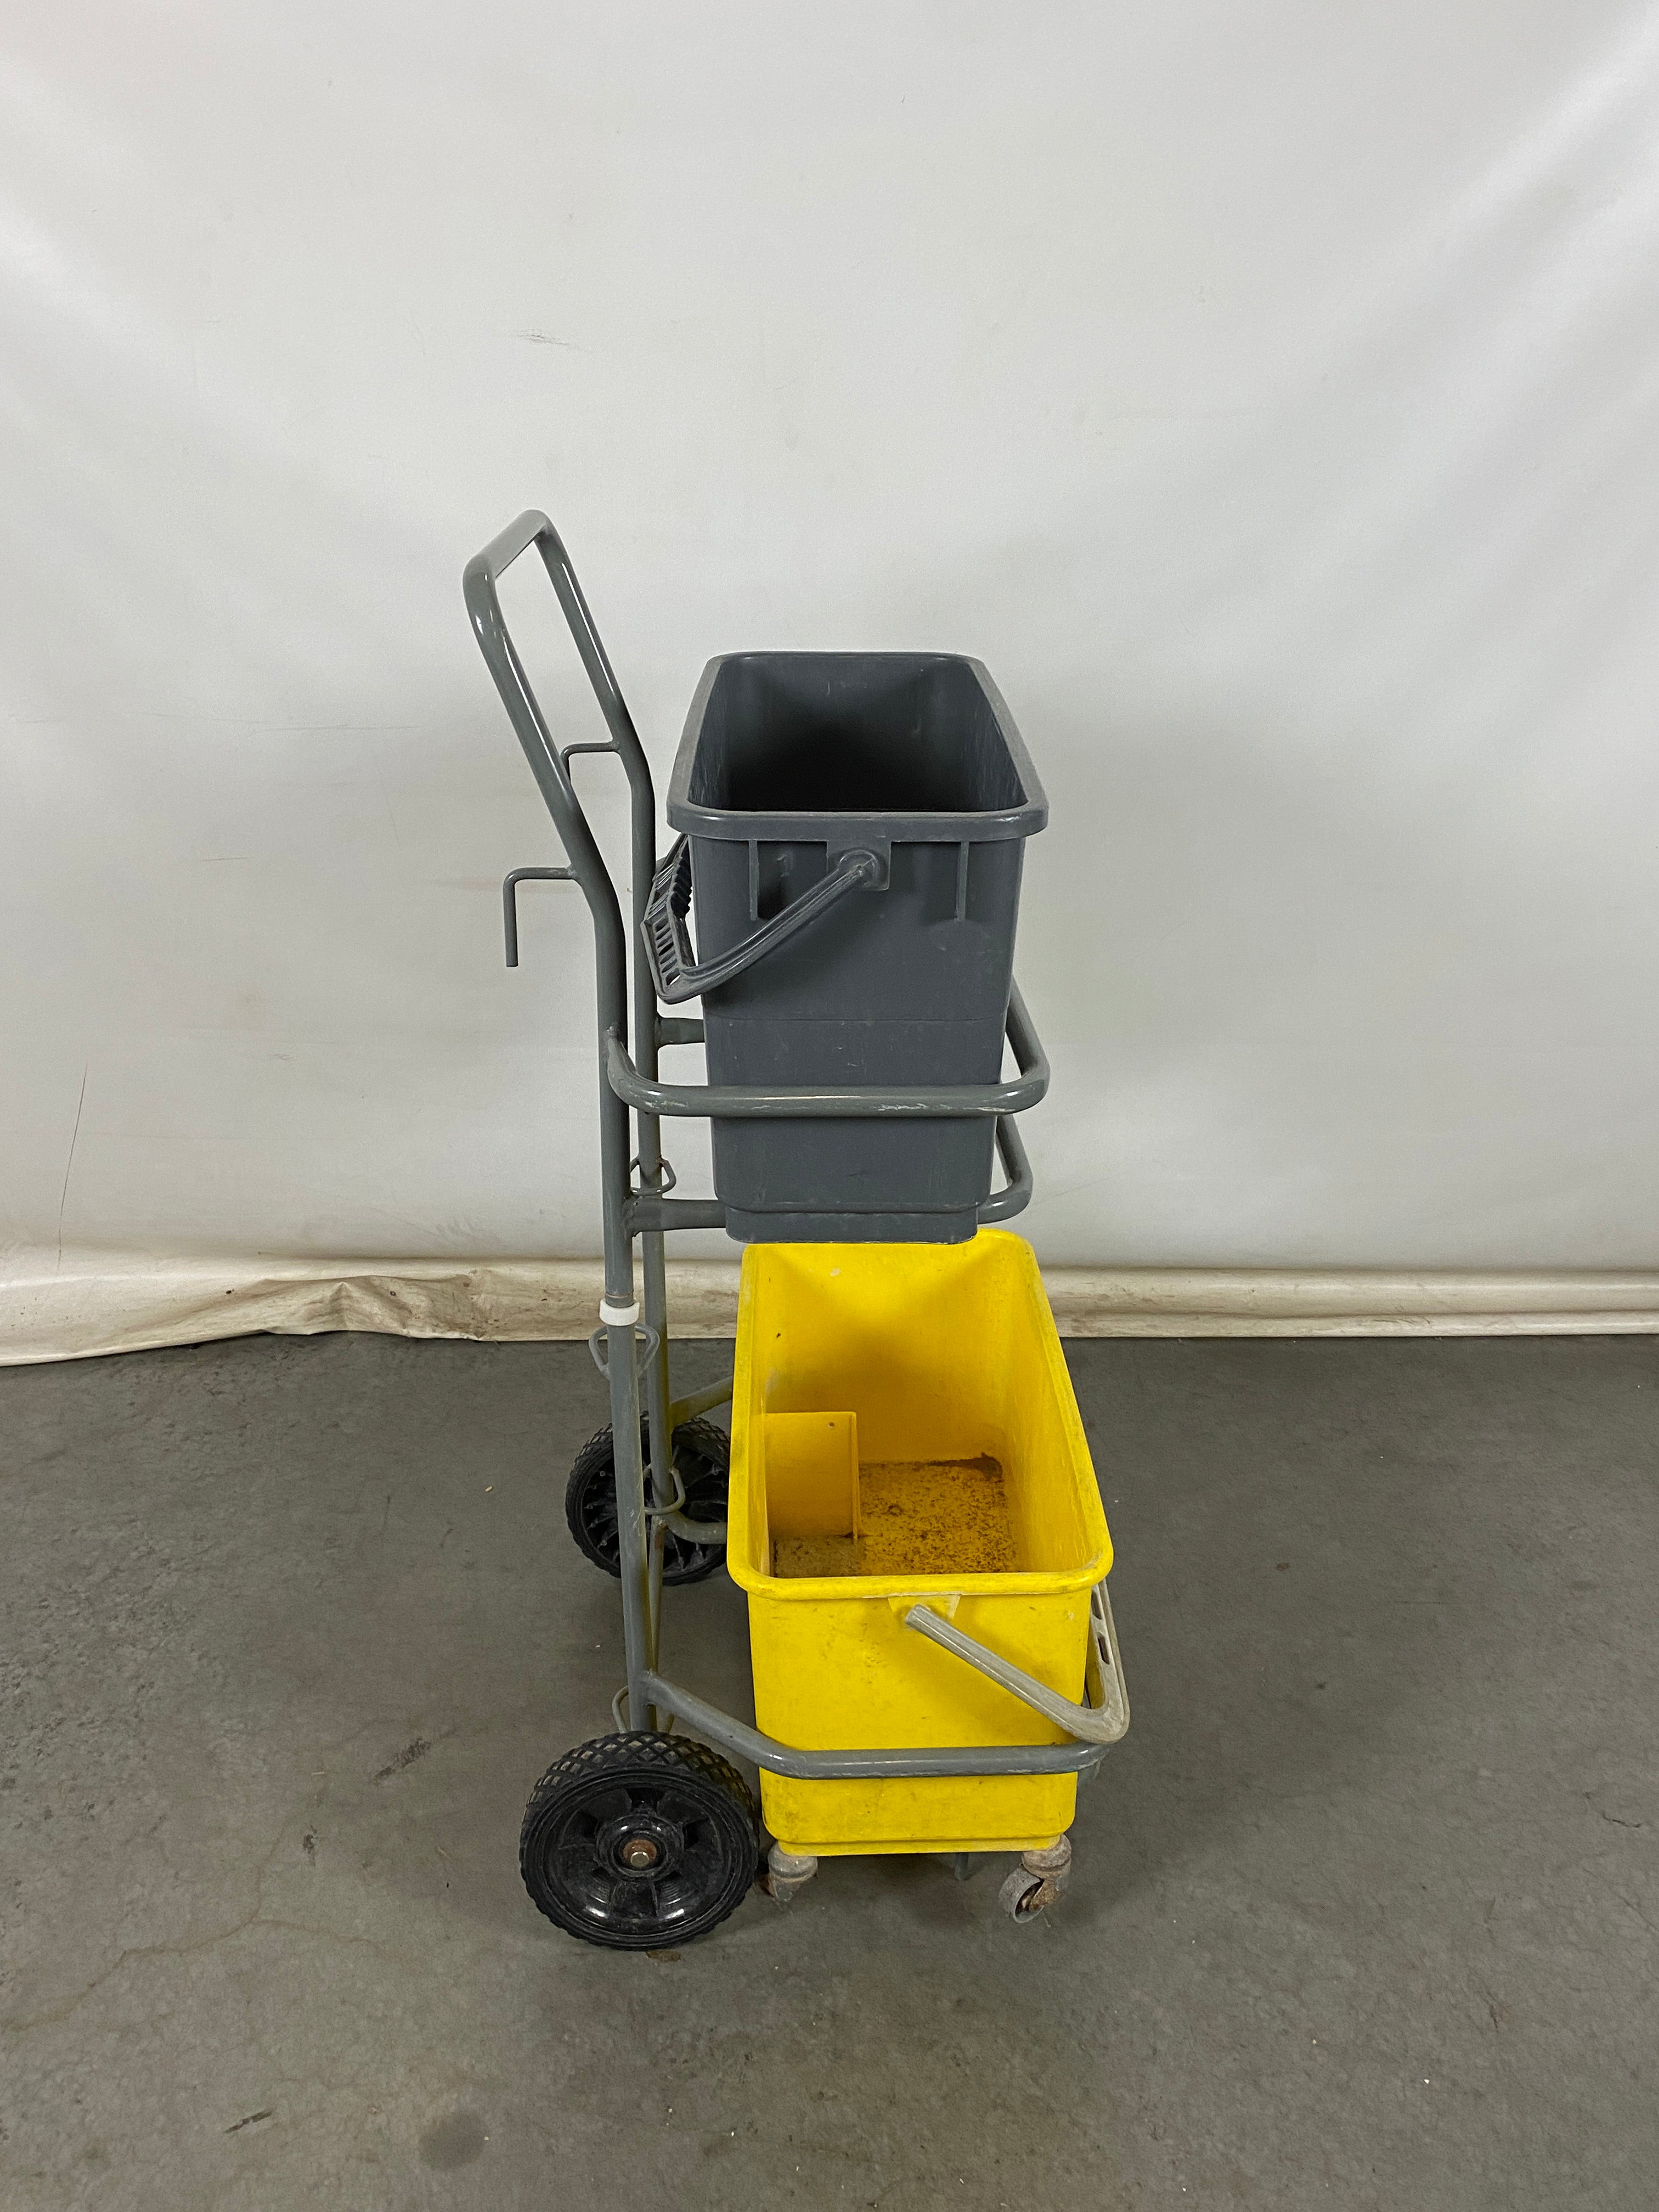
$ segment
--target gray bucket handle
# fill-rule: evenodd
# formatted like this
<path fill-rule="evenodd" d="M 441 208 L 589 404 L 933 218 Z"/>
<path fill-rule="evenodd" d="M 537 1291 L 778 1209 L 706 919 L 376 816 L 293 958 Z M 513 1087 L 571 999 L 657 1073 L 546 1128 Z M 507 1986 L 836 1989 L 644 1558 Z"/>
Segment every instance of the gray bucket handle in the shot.
<path fill-rule="evenodd" d="M 671 848 L 654 877 L 641 926 L 642 945 L 659 999 L 665 1004 L 681 1003 L 729 981 L 829 911 L 853 890 L 884 884 L 887 871 L 880 857 L 868 849 L 853 848 L 842 852 L 822 880 L 721 956 L 705 963 L 697 963 L 687 926 L 691 890 L 691 856 L 689 838 L 683 834 Z"/>
<path fill-rule="evenodd" d="M 1086 1690 L 1091 1702 L 1079 1706 L 957 1628 L 931 1604 L 916 1601 L 902 1615 L 903 1625 L 953 1654 L 1081 1741 L 1105 1746 L 1116 1742 L 1127 1732 L 1129 1714 L 1115 1631 L 1104 1579 L 1091 1590 Z"/>

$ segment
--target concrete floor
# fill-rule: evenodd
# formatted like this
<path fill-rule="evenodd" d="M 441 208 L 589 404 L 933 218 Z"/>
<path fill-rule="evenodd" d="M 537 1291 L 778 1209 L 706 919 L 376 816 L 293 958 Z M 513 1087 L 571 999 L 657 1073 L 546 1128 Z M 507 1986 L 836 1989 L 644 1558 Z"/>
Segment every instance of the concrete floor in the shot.
<path fill-rule="evenodd" d="M 0 2204 L 167 2212 L 405 2208 L 811 2208 L 1328 2207 L 1397 2212 L 1649 2212 L 1659 2200 L 1659 1343 L 1644 1339 L 1402 1342 L 1115 1342 L 1070 1347 L 1120 1553 L 1114 1586 L 1135 1727 L 1079 1802 L 1073 1893 L 1052 1921 L 1019 1931 L 996 1911 L 997 1872 L 961 1886 L 926 1861 L 833 1862 L 787 1915 L 755 1895 L 709 1940 L 665 1959 L 602 1954 L 556 1934 L 527 1906 L 514 1863 L 522 1802 L 539 1771 L 573 1740 L 603 1730 L 619 1666 L 617 1595 L 565 1538 L 562 1471 L 604 1410 L 585 1349 L 333 1338 L 238 1342 L 3 1375 L 4 2063 L 0 2068 Z M 742 1602 L 724 1577 L 670 1601 L 674 1671 L 741 1704 L 745 1674 Z M 684 1375 L 713 1374 L 724 1348 L 690 1346 Z"/>

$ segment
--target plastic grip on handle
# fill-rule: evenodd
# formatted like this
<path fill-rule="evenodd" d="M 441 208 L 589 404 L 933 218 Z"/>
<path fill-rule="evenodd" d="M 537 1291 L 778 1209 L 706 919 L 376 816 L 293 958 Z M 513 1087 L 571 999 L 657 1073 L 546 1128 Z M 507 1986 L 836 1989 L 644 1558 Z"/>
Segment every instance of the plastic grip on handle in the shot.
<path fill-rule="evenodd" d="M 665 1004 L 678 1004 L 728 982 L 803 929 L 856 889 L 880 884 L 886 871 L 875 853 L 860 849 L 847 850 L 817 884 L 724 954 L 704 963 L 696 961 L 687 924 L 691 893 L 691 860 L 689 839 L 679 837 L 656 872 L 641 923 L 642 945 L 659 999 Z"/>

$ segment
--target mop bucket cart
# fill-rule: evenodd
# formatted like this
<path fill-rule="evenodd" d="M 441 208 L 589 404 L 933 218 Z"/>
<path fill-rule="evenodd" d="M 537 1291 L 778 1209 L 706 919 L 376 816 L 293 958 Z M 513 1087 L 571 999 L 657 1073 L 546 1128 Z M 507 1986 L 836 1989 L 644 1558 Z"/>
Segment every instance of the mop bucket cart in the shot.
<path fill-rule="evenodd" d="M 1112 1551 L 1068 1375 L 1030 1246 L 994 1229 L 1029 1202 L 1032 1178 L 1013 1117 L 1044 1096 L 1049 1071 L 1010 970 L 1023 840 L 1046 818 L 1040 787 L 1006 708 L 979 664 L 947 655 L 741 654 L 712 662 L 695 701 L 669 798 L 678 840 L 659 860 L 651 770 L 565 550 L 548 517 L 527 512 L 467 563 L 463 588 L 475 635 L 564 847 L 564 865 L 514 869 L 502 885 L 507 963 L 518 965 L 517 889 L 527 879 L 575 883 L 594 929 L 605 1291 L 590 1348 L 609 1385 L 611 1419 L 572 1468 L 566 1515 L 579 1547 L 621 1582 L 626 1679 L 612 1703 L 613 1728 L 557 1759 L 531 1795 L 520 1863 L 533 1903 L 568 1933 L 611 1948 L 676 1947 L 719 1924 L 757 1882 L 785 1904 L 830 1854 L 929 1852 L 965 1873 L 982 1852 L 1018 1852 L 1000 1901 L 1022 1923 L 1053 1904 L 1065 1882 L 1076 1787 L 1127 1730 L 1129 1713 L 1105 1583 Z M 745 1241 L 734 1377 L 677 1400 L 671 1394 L 664 1240 L 671 1231 L 718 1226 Z M 756 1725 L 723 1711 L 665 1671 L 662 1592 L 725 1565 L 748 1595 Z M 604 742 L 556 744 L 503 618 L 497 581 L 533 545 L 540 556 L 605 719 Z M 629 781 L 632 891 L 628 921 L 570 775 L 580 754 L 617 755 Z M 662 1119 L 712 1121 L 716 1198 L 674 1196 Z M 709 1082 L 663 1081 L 659 1052 L 702 1043 Z M 767 1838 L 737 1758 L 758 1769 Z M 731 1401 L 731 1439 L 702 1416 Z M 660 1011 L 698 996 L 702 1020 Z M 1006 1182 L 990 1191 L 993 1146 Z"/>

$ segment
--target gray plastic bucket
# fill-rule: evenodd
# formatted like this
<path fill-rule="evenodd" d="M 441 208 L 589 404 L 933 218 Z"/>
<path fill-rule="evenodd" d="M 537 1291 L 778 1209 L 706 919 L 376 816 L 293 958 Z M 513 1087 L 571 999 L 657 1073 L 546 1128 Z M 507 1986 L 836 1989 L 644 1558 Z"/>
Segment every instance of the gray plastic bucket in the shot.
<path fill-rule="evenodd" d="M 689 714 L 667 799 L 668 820 L 686 841 L 660 871 L 647 927 L 670 998 L 702 995 L 710 1083 L 753 1085 L 994 1084 L 1001 1070 L 1024 840 L 1046 824 L 1046 798 L 1006 704 L 978 661 L 945 654 L 757 653 L 721 656 L 708 664 Z M 769 1241 L 966 1241 L 990 1188 L 994 1127 L 981 1119 L 714 1121 L 714 1179 L 735 1238 Z M 697 952 L 684 927 L 688 863 Z"/>

